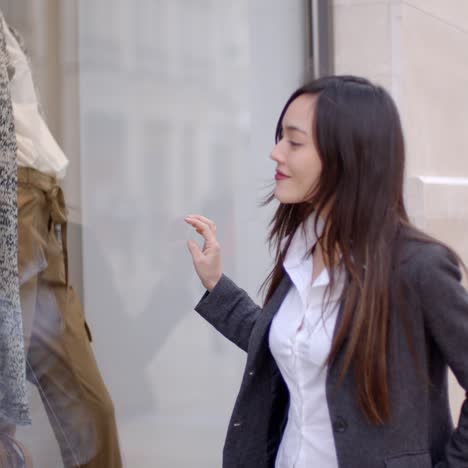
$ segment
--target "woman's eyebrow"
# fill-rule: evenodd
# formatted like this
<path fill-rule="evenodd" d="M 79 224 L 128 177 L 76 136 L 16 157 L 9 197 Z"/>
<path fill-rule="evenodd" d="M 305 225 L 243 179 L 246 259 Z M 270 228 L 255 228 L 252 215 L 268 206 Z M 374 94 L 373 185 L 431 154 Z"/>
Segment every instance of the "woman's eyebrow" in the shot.
<path fill-rule="evenodd" d="M 308 135 L 308 133 L 304 130 L 294 125 L 287 125 L 283 128 L 286 130 L 291 131 L 297 131 L 304 134 L 304 135 Z"/>

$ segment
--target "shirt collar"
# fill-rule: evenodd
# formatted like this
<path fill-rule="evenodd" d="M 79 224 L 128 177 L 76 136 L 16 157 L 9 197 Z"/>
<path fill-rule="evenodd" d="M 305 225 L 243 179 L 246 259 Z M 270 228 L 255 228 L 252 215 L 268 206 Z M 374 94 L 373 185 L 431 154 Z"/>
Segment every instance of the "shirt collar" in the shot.
<path fill-rule="evenodd" d="M 297 228 L 294 234 L 283 264 L 286 270 L 294 268 L 300 265 L 310 257 L 310 250 L 317 241 L 317 235 L 320 236 L 322 234 L 324 227 L 324 221 L 320 218 L 318 218 L 317 227 L 317 233 L 315 231 L 315 224 L 316 216 L 311 215 Z M 290 236 L 288 236 L 281 240 L 281 249 L 283 249 Z"/>
<path fill-rule="evenodd" d="M 298 227 L 293 236 L 288 251 L 284 260 L 283 265 L 292 282 L 296 288 L 298 292 L 304 307 L 308 307 L 309 299 L 311 292 L 311 277 L 313 269 L 313 259 L 310 253 L 313 246 L 317 241 L 317 237 L 323 232 L 324 222 L 319 218 L 317 224 L 317 233 L 315 233 L 315 223 L 316 217 L 312 215 Z M 327 269 L 325 268 L 314 281 L 313 288 L 316 292 L 317 288 L 325 288 L 329 283 L 329 275 Z M 283 241 L 282 248 L 289 237 L 288 235 Z"/>

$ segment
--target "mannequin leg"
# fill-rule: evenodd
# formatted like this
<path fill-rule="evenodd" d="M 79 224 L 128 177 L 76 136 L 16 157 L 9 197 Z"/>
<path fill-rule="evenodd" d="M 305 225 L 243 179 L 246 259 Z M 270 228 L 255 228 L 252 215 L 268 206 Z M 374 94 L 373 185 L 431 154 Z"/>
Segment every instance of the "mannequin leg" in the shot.
<path fill-rule="evenodd" d="M 99 373 L 90 342 L 79 300 L 74 290 L 70 287 L 56 285 L 52 288 L 41 285 L 39 292 L 39 304 L 28 359 L 33 372 L 32 378 L 37 386 L 61 450 L 65 467 L 118 468 L 122 466 L 113 404 Z"/>

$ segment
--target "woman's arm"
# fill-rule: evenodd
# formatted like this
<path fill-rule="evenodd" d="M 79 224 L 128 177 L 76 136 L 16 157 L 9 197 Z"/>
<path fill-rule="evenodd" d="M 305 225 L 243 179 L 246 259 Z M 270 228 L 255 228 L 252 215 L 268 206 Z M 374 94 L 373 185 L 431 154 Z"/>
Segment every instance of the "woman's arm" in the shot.
<path fill-rule="evenodd" d="M 189 240 L 187 244 L 192 257 L 195 269 L 202 283 L 208 289 L 195 309 L 201 315 L 226 337 L 242 349 L 247 352 L 251 331 L 261 310 L 249 297 L 246 292 L 239 288 L 228 278 L 222 272 L 220 246 L 216 237 L 216 225 L 212 220 L 200 215 L 192 215 L 185 218 L 186 222 L 195 228 L 197 233 L 203 236 L 204 240 L 203 249 L 200 249 L 194 241 Z"/>
<path fill-rule="evenodd" d="M 198 304 L 196 305 L 195 310 L 228 339 L 242 349 L 247 352 L 251 331 L 262 309 L 252 301 L 248 294 L 223 274 L 221 278 L 211 292 L 206 292 Z"/>
<path fill-rule="evenodd" d="M 226 337 L 246 352 L 252 329 L 261 310 L 250 298 L 247 293 L 238 287 L 222 273 L 220 246 L 216 237 L 216 225 L 212 220 L 200 215 L 192 215 L 185 218 L 186 222 L 195 228 L 197 233 L 203 236 L 204 240 L 203 249 L 200 249 L 194 241 L 188 240 L 188 247 L 192 257 L 195 269 L 202 283 L 207 291 L 194 309 Z"/>
<path fill-rule="evenodd" d="M 419 266 L 418 285 L 426 326 L 443 354 L 461 386 L 468 392 L 468 294 L 461 284 L 461 274 L 458 266 L 447 250 L 442 247 L 435 245 L 429 247 L 424 254 L 424 258 Z M 468 466 L 468 401 L 465 397 L 458 424 L 445 450 L 446 460 L 437 466 L 451 468 L 460 468 Z"/>

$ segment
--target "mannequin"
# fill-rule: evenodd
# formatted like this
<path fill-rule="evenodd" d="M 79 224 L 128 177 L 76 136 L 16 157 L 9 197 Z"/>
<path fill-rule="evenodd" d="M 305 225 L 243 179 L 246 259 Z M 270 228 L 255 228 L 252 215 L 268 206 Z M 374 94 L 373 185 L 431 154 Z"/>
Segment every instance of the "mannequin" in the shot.
<path fill-rule="evenodd" d="M 112 402 L 98 370 L 91 345 L 91 334 L 85 319 L 79 299 L 69 281 L 67 239 L 67 213 L 63 191 L 57 182 L 65 176 L 68 160 L 52 135 L 40 111 L 30 66 L 19 35 L 7 25 L 2 16 L 3 34 L 9 59 L 8 75 L 17 150 L 18 257 L 19 287 L 23 329 L 23 344 L 26 355 L 26 372 L 28 380 L 37 387 L 60 448 L 64 467 L 121 467 L 122 463 Z M 9 432 L 14 434 L 14 426 Z"/>

